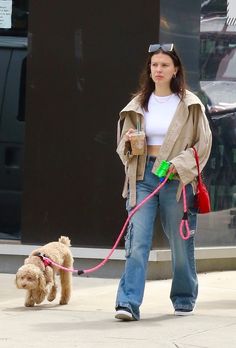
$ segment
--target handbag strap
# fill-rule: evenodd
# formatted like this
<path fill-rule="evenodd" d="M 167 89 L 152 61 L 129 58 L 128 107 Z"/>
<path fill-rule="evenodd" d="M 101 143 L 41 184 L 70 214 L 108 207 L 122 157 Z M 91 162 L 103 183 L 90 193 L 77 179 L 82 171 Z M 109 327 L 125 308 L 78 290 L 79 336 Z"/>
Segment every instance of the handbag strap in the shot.
<path fill-rule="evenodd" d="M 194 154 L 197 166 L 198 174 L 198 178 L 199 182 L 202 182 L 202 179 L 200 173 L 199 163 L 199 159 L 197 151 L 195 147 L 194 146 L 192 147 L 194 151 Z"/>

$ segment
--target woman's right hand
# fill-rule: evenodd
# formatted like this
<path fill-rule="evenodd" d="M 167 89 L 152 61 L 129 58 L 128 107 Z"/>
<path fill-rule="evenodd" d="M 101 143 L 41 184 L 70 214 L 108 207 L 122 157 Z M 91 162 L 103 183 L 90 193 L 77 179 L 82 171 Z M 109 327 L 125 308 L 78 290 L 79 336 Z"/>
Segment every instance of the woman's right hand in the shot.
<path fill-rule="evenodd" d="M 128 141 L 130 141 L 131 135 L 132 133 L 136 132 L 136 130 L 132 128 L 131 128 L 125 133 L 124 137 L 125 135 L 125 140 Z"/>

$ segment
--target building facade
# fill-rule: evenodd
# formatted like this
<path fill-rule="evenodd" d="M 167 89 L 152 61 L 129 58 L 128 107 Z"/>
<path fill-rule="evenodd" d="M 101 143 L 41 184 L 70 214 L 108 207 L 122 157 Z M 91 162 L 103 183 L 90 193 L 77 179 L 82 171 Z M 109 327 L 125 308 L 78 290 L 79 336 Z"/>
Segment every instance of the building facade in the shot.
<path fill-rule="evenodd" d="M 0 239 L 5 240 L 14 240 L 24 244 L 40 244 L 56 239 L 62 234 L 70 235 L 74 246 L 93 248 L 108 248 L 112 246 L 125 219 L 125 203 L 121 197 L 123 181 L 123 168 L 116 154 L 116 128 L 119 111 L 125 105 L 136 88 L 140 71 L 145 58 L 148 44 L 158 42 L 173 42 L 182 58 L 186 71 L 189 88 L 199 95 L 204 104 L 213 134 L 213 144 L 211 156 L 203 174 L 211 196 L 212 212 L 198 217 L 197 247 L 235 247 L 236 243 L 236 99 L 235 95 L 236 77 L 236 6 L 232 0 L 180 1 L 161 0 L 139 1 L 100 2 L 94 1 L 89 3 L 76 0 L 54 2 L 49 0 L 46 7 L 36 0 L 6 1 L 0 19 L 0 58 L 1 62 L 0 95 L 1 106 L 0 123 Z M 158 224 L 153 245 L 153 249 L 167 249 L 168 245 Z"/>

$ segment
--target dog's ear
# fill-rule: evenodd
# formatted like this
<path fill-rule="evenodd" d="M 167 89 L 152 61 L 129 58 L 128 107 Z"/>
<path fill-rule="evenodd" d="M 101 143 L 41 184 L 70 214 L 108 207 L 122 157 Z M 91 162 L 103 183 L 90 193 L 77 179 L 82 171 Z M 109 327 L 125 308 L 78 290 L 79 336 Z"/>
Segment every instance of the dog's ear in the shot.
<path fill-rule="evenodd" d="M 29 257 L 24 260 L 24 264 L 28 264 L 30 261 Z"/>
<path fill-rule="evenodd" d="M 43 272 L 39 271 L 41 272 L 38 274 L 38 287 L 40 291 L 45 291 L 46 287 L 46 280 L 44 275 Z"/>
<path fill-rule="evenodd" d="M 36 304 L 40 304 L 45 298 L 47 294 L 46 281 L 45 277 L 41 271 L 38 275 L 38 288 L 34 290 L 33 291 L 34 301 L 35 299 Z"/>
<path fill-rule="evenodd" d="M 22 267 L 24 266 L 21 266 L 17 271 L 17 272 L 15 276 L 15 280 L 14 281 L 17 288 L 21 288 L 19 286 L 18 280 L 19 282 L 19 280 L 22 275 Z"/>
<path fill-rule="evenodd" d="M 18 283 L 18 273 L 16 273 L 15 280 L 14 281 L 17 288 L 19 288 Z"/>

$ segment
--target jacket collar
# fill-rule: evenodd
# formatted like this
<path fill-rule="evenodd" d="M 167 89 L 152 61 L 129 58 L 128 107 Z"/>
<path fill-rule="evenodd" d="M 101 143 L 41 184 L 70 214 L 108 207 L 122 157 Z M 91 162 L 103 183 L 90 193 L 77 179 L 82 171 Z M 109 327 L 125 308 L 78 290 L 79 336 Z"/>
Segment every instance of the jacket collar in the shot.
<path fill-rule="evenodd" d="M 120 118 L 121 120 L 125 118 L 127 114 L 127 113 L 132 111 L 137 113 L 143 115 L 143 111 L 138 100 L 138 96 L 136 96 L 121 110 L 120 114 Z M 199 104 L 203 112 L 205 111 L 205 107 L 204 106 L 201 102 L 199 98 L 193 93 L 188 90 L 186 90 L 186 94 L 184 98 L 180 103 L 184 107 L 188 108 L 190 105 Z"/>
<path fill-rule="evenodd" d="M 196 104 L 200 106 L 202 110 L 202 112 L 205 112 L 205 108 L 201 101 L 200 100 L 195 94 L 188 90 L 186 90 L 186 94 L 184 100 L 183 98 L 183 103 L 188 107 L 192 105 L 196 105 Z"/>
<path fill-rule="evenodd" d="M 120 114 L 120 118 L 121 120 L 125 118 L 128 112 L 135 112 L 139 114 L 143 115 L 143 111 L 138 100 L 138 96 L 136 96 L 121 110 Z"/>

